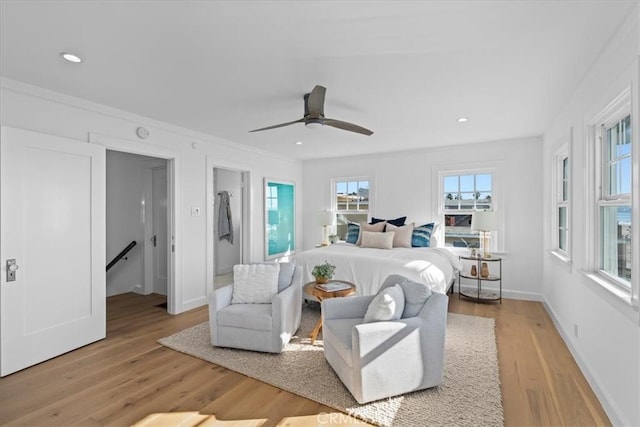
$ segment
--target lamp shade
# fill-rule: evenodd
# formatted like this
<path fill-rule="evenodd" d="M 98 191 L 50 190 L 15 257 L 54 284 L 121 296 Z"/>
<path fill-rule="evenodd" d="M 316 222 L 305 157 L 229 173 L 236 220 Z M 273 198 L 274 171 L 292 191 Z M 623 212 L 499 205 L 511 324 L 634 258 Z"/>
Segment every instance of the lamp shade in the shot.
<path fill-rule="evenodd" d="M 472 217 L 471 226 L 471 230 L 482 231 L 490 231 L 497 230 L 497 216 L 495 211 L 474 211 Z"/>
<path fill-rule="evenodd" d="M 331 211 L 320 211 L 318 215 L 318 224 L 322 226 L 327 226 L 334 225 L 336 221 L 336 216 L 335 212 Z"/>

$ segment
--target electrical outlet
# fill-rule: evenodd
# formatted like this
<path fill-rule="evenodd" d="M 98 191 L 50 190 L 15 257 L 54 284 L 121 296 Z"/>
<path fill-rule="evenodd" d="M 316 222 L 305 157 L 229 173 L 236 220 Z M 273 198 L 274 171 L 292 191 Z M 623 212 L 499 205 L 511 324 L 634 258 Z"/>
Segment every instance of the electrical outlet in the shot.
<path fill-rule="evenodd" d="M 192 207 L 191 210 L 191 216 L 200 216 L 200 207 Z"/>
<path fill-rule="evenodd" d="M 578 338 L 578 325 L 576 324 L 574 324 L 573 327 L 574 336 L 577 338 Z"/>

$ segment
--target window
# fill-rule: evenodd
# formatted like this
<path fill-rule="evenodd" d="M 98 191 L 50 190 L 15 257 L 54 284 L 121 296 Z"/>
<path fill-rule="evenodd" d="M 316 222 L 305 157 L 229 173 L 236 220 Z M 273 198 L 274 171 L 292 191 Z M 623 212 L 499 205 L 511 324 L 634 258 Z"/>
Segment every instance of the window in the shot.
<path fill-rule="evenodd" d="M 369 207 L 370 203 L 370 180 L 367 178 L 352 178 L 348 179 L 334 179 L 333 184 L 334 193 L 333 195 L 335 210 L 337 214 L 337 233 L 340 239 L 344 240 L 346 236 L 347 226 L 347 222 L 354 222 L 358 223 L 368 220 Z"/>
<path fill-rule="evenodd" d="M 570 205 L 569 201 L 570 193 L 570 165 L 569 156 L 565 145 L 556 156 L 555 185 L 555 198 L 553 218 L 553 246 L 555 253 L 566 259 L 570 259 L 570 228 L 569 224 L 570 220 Z"/>
<path fill-rule="evenodd" d="M 620 118 L 614 118 L 603 123 L 599 128 L 600 154 L 600 166 L 601 170 L 599 183 L 600 193 L 597 201 L 598 211 L 598 266 L 601 273 L 625 288 L 630 289 L 632 270 L 631 230 L 632 222 L 631 195 L 632 181 L 631 177 L 632 157 L 631 130 L 631 115 L 627 114 Z"/>
<path fill-rule="evenodd" d="M 441 176 L 445 239 L 445 246 L 480 247 L 479 236 L 471 231 L 471 221 L 473 210 L 494 210 L 493 173 L 489 172 L 476 173 L 472 172 L 466 172 L 462 174 L 445 174 Z"/>

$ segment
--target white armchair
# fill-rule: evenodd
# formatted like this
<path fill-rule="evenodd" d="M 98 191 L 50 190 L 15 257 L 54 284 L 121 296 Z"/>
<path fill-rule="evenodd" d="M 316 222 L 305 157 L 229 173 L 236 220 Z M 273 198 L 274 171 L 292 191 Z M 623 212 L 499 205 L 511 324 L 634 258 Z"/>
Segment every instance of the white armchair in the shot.
<path fill-rule="evenodd" d="M 211 341 L 212 345 L 220 347 L 229 347 L 263 352 L 280 353 L 298 329 L 301 322 L 302 294 L 302 268 L 290 263 L 280 263 L 280 268 L 278 282 L 278 292 L 272 299 L 270 304 L 231 304 L 233 292 L 233 285 L 228 285 L 213 291 L 209 296 L 209 321 Z"/>
<path fill-rule="evenodd" d="M 448 297 L 440 293 L 433 293 L 422 284 L 410 281 L 401 275 L 390 275 L 379 290 L 400 283 L 406 301 L 403 315 L 399 320 L 362 323 L 368 308 L 375 296 L 361 296 L 322 300 L 323 335 L 325 358 L 357 401 L 363 403 L 436 386 L 442 382 L 444 363 L 444 346 L 448 301 Z"/>

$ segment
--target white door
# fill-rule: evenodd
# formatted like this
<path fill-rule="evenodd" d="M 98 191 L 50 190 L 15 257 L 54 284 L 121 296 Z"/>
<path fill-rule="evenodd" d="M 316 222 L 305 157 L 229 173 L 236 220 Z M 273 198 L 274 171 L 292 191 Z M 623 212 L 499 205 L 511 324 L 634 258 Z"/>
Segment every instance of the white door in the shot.
<path fill-rule="evenodd" d="M 0 286 L 0 373 L 3 376 L 104 338 L 106 334 L 105 260 L 105 148 L 100 146 L 14 128 L 2 127 L 0 145 L 0 261 L 2 268 Z M 8 280 L 7 260 L 14 260 L 18 268 L 13 281 Z"/>
<path fill-rule="evenodd" d="M 167 295 L 167 237 L 168 233 L 167 212 L 167 176 L 166 167 L 152 169 L 152 229 L 154 246 L 153 249 L 153 286 L 154 292 L 163 295 Z"/>

